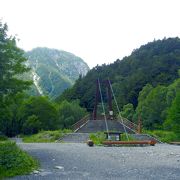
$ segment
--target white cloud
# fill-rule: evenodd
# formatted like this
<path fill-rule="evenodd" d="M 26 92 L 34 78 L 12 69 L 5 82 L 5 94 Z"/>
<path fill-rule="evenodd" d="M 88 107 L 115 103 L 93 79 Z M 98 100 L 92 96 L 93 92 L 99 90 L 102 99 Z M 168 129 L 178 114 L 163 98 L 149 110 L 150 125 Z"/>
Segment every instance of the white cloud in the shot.
<path fill-rule="evenodd" d="M 180 36 L 180 26 L 179 21 L 180 13 L 179 9 L 180 5 L 180 0 L 96 0 L 0 0 L 1 7 L 0 14 L 0 18 L 3 18 L 3 21 L 8 23 L 9 29 L 11 34 L 18 34 L 18 36 L 21 40 L 18 44 L 22 49 L 29 50 L 38 46 L 44 46 L 69 51 L 83 58 L 91 67 L 99 64 L 112 62 L 117 59 L 130 54 L 132 50 L 154 39 L 161 39 L 164 37 L 171 37 Z"/>

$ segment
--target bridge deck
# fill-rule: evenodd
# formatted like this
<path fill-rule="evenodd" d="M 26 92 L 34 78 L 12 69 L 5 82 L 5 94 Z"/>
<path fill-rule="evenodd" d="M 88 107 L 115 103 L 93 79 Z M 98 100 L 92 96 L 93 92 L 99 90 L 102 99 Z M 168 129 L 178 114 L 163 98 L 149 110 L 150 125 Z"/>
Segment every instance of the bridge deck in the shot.
<path fill-rule="evenodd" d="M 104 120 L 89 120 L 86 124 L 76 131 L 79 133 L 94 133 L 100 131 L 106 131 L 106 127 L 105 122 Z M 118 131 L 123 133 L 124 132 L 124 128 L 122 124 L 120 122 L 113 120 L 108 120 L 107 122 L 109 131 Z M 132 131 L 128 128 L 126 128 L 126 131 L 129 133 L 135 133 Z"/>

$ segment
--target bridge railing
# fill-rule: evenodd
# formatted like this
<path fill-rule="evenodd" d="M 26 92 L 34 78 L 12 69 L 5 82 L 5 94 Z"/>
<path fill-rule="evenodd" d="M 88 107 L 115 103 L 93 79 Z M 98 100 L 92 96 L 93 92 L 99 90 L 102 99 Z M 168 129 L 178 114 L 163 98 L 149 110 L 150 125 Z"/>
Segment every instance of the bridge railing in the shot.
<path fill-rule="evenodd" d="M 122 117 L 123 123 L 124 125 L 128 127 L 136 133 L 138 132 L 138 125 L 132 122 L 126 118 Z M 121 124 L 122 122 L 120 118 L 119 117 L 118 120 Z"/>
<path fill-rule="evenodd" d="M 90 115 L 89 114 L 87 115 L 80 120 L 76 122 L 76 123 L 71 126 L 71 129 L 75 132 L 79 129 L 89 121 Z"/>

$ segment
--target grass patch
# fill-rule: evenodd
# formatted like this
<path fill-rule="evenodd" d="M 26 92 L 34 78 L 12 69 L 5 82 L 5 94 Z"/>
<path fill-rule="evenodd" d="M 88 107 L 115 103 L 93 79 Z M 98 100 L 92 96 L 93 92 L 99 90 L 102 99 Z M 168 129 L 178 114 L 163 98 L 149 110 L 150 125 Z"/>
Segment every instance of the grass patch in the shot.
<path fill-rule="evenodd" d="M 91 141 L 92 140 L 93 141 L 95 145 L 102 145 L 102 142 L 106 140 L 106 134 L 105 136 L 104 132 L 98 132 L 96 133 L 91 133 L 89 137 Z"/>
<path fill-rule="evenodd" d="M 108 140 L 106 138 L 106 134 L 105 136 L 104 132 L 96 132 L 98 133 L 94 133 L 90 134 L 90 140 L 92 140 L 93 141 L 95 145 L 102 145 L 103 141 L 104 141 Z M 127 141 L 127 138 L 125 133 L 123 134 L 121 134 L 121 141 Z M 133 142 L 134 138 L 132 138 L 132 136 L 128 134 L 128 137 L 131 142 L 132 140 Z"/>
<path fill-rule="evenodd" d="M 59 139 L 63 137 L 66 134 L 72 132 L 71 130 L 65 129 L 64 130 L 48 131 L 41 131 L 37 134 L 32 135 L 28 136 L 24 136 L 23 138 L 23 142 L 28 143 L 41 143 L 54 142 Z"/>
<path fill-rule="evenodd" d="M 149 130 L 144 130 L 144 133 L 148 134 L 158 139 L 163 142 L 168 142 L 166 143 L 174 141 L 180 141 L 180 139 L 178 139 L 175 133 L 170 131 L 158 130 L 151 130 L 153 131 Z"/>
<path fill-rule="evenodd" d="M 4 135 L 0 135 L 0 141 L 5 141 L 9 139 Z"/>
<path fill-rule="evenodd" d="M 136 141 L 136 139 L 134 139 L 129 133 L 128 136 L 128 140 L 125 133 L 124 133 L 122 134 L 121 135 L 121 141 L 128 141 L 129 138 L 129 141 Z"/>
<path fill-rule="evenodd" d="M 0 179 L 4 178 L 5 177 L 10 177 L 18 175 L 28 174 L 34 170 L 38 168 L 38 162 L 25 152 L 20 149 L 14 142 L 7 141 L 3 141 L 1 142 L 0 143 Z"/>

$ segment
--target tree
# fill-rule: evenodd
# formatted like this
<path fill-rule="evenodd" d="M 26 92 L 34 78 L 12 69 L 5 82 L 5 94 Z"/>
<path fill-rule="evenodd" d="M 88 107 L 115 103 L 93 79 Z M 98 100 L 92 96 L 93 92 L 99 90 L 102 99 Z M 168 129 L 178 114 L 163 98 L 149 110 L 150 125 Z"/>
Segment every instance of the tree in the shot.
<path fill-rule="evenodd" d="M 163 86 L 157 86 L 156 88 L 152 88 L 152 86 L 148 85 L 146 85 L 140 93 L 138 106 L 136 110 L 137 116 L 137 117 L 140 116 L 143 122 L 143 126 L 148 129 L 152 129 L 161 128 L 166 116 L 166 111 L 167 107 L 166 96 L 168 88 Z"/>
<path fill-rule="evenodd" d="M 123 107 L 123 111 L 121 113 L 122 117 L 124 117 L 130 120 L 132 120 L 135 112 L 134 109 L 133 104 L 129 104 L 131 103 L 124 105 Z"/>
<path fill-rule="evenodd" d="M 41 125 L 40 129 L 47 130 L 54 130 L 59 128 L 58 119 L 58 113 L 55 104 L 50 101 L 49 100 L 47 97 L 31 97 L 25 101 L 19 109 L 18 115 L 19 119 L 19 123 L 21 126 L 22 127 L 29 123 L 32 122 L 32 118 L 31 121 L 28 119 L 33 115 L 35 115 L 41 124 Z M 25 122 L 29 120 L 30 122 Z M 33 121 L 35 121 L 34 119 L 33 117 Z"/>
<path fill-rule="evenodd" d="M 0 21 L 0 97 L 2 101 L 7 95 L 13 95 L 17 93 L 17 92 L 21 92 L 26 89 L 31 85 L 31 81 L 25 81 L 18 78 L 18 76 L 30 70 L 25 65 L 26 59 L 24 56 L 24 52 L 16 46 L 16 38 L 14 37 L 8 37 L 7 34 L 8 28 L 6 24 L 3 25 Z"/>
<path fill-rule="evenodd" d="M 31 117 L 30 115 L 23 125 L 23 129 L 22 130 L 24 134 L 33 134 L 38 133 L 39 130 L 41 130 L 42 125 L 37 116 L 36 115 L 32 115 Z"/>
<path fill-rule="evenodd" d="M 136 112 L 134 115 L 133 119 L 137 122 L 139 117 L 142 117 L 143 113 L 144 115 L 145 105 L 145 100 L 148 95 L 152 90 L 153 89 L 152 85 L 148 84 L 147 84 L 143 87 L 142 91 L 140 91 L 138 98 L 138 105 L 135 112 Z"/>
<path fill-rule="evenodd" d="M 12 129 L 14 122 L 14 115 L 12 109 L 12 101 L 16 94 L 26 89 L 31 85 L 31 81 L 25 81 L 19 78 L 23 73 L 28 71 L 30 69 L 25 66 L 26 58 L 24 58 L 24 52 L 16 46 L 16 38 L 14 37 L 8 37 L 7 33 L 8 29 L 7 25 L 6 24 L 2 24 L 1 20 L 0 22 L 0 112 L 0 128 L 2 132 L 9 136 L 15 135 L 14 134 L 15 130 Z"/>
<path fill-rule="evenodd" d="M 180 90 L 180 78 L 177 78 L 179 79 L 176 79 L 173 83 L 168 86 L 168 91 L 166 97 L 167 102 L 168 106 L 169 107 L 170 107 L 172 103 L 176 96 L 176 95 Z M 180 77 L 180 73 L 179 76 Z"/>
<path fill-rule="evenodd" d="M 9 107 L 5 104 L 1 102 L 0 103 L 0 131 L 4 134 L 10 136 L 11 136 L 11 127 L 10 129 L 12 122 L 12 118 L 13 116 L 11 111 Z"/>
<path fill-rule="evenodd" d="M 171 107 L 168 110 L 168 115 L 166 120 L 164 124 L 164 127 L 169 130 L 171 130 L 175 132 L 179 140 L 180 138 L 180 92 L 178 92 L 173 102 Z"/>
<path fill-rule="evenodd" d="M 75 102 L 70 103 L 67 101 L 63 101 L 59 106 L 59 123 L 60 123 L 62 128 L 70 128 L 71 124 L 72 125 L 86 115 L 86 113 L 87 113 L 85 109 L 84 109 L 79 106 L 79 102 L 77 101 L 73 101 Z"/>
<path fill-rule="evenodd" d="M 136 108 L 138 101 L 137 101 L 139 93 L 146 84 L 148 83 L 155 87 L 158 85 L 168 86 L 170 84 L 178 77 L 178 71 L 180 68 L 180 38 L 167 38 L 169 39 L 158 40 L 144 45 L 132 52 L 131 56 L 125 57 L 121 60 L 118 60 L 111 64 L 107 65 L 97 66 L 92 69 L 88 72 L 86 76 L 82 77 L 79 81 L 76 82 L 72 88 L 65 91 L 61 96 L 57 98 L 57 101 L 63 100 L 72 101 L 76 99 L 80 99 L 80 105 L 87 108 L 91 112 L 94 106 L 96 83 L 98 77 L 101 81 L 105 80 L 109 77 L 111 81 L 119 107 L 122 109 L 123 105 L 130 103 Z"/>

